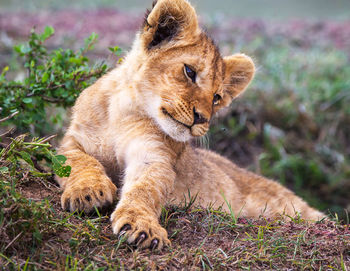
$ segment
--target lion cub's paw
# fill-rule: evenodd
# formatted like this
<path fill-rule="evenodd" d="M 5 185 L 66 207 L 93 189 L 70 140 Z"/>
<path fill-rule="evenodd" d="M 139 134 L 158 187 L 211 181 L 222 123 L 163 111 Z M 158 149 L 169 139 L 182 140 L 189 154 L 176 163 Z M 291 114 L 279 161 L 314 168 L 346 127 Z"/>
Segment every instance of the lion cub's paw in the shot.
<path fill-rule="evenodd" d="M 93 211 L 95 207 L 100 208 L 111 204 L 116 197 L 117 188 L 107 176 L 101 174 L 93 176 L 85 177 L 74 180 L 68 184 L 63 193 L 61 197 L 61 204 L 63 209 L 71 211 L 76 211 L 74 210 L 89 212 Z"/>
<path fill-rule="evenodd" d="M 145 212 L 134 207 L 118 207 L 113 213 L 111 217 L 113 232 L 120 236 L 125 235 L 128 243 L 140 248 L 161 249 L 165 246 L 170 245 L 170 241 L 167 237 L 167 231 L 163 227 L 159 225 L 157 218 L 151 215 L 149 215 Z"/>

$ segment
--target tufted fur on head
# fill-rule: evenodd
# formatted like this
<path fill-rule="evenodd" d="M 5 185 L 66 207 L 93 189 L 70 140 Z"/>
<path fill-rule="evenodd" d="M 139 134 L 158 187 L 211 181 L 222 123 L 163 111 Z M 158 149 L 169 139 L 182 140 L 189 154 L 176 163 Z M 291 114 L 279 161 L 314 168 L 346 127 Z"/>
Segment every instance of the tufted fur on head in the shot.
<path fill-rule="evenodd" d="M 145 47 L 149 50 L 162 47 L 168 42 L 168 46 L 175 42 L 180 42 L 188 39 L 187 43 L 196 32 L 199 31 L 197 18 L 194 8 L 186 1 L 181 1 L 175 0 L 171 1 L 167 0 L 159 0 L 154 2 L 152 10 L 147 13 L 144 23 L 142 35 Z"/>

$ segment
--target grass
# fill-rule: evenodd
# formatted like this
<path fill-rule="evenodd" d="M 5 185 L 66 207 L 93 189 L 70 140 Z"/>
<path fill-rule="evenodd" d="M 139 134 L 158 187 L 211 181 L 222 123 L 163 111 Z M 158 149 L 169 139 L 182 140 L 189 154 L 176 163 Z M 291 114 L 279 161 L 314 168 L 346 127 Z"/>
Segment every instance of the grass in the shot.
<path fill-rule="evenodd" d="M 112 210 L 105 210 L 92 216 L 75 213 L 71 214 L 61 210 L 59 190 L 55 183 L 28 175 L 26 180 L 17 181 L 0 179 L 2 206 L 0 213 L 0 266 L 5 270 L 154 270 L 158 268 L 173 269 L 228 270 L 236 269 L 249 270 L 286 270 L 290 269 L 307 270 L 347 270 L 350 263 L 350 232 L 349 225 L 325 221 L 314 224 L 307 224 L 300 219 L 286 221 L 279 219 L 274 220 L 237 218 L 233 219 L 230 214 L 210 208 L 204 209 L 190 203 L 182 207 L 168 206 L 162 210 L 161 223 L 166 227 L 173 245 L 161 251 L 138 250 L 127 244 L 112 233 L 108 216 Z"/>

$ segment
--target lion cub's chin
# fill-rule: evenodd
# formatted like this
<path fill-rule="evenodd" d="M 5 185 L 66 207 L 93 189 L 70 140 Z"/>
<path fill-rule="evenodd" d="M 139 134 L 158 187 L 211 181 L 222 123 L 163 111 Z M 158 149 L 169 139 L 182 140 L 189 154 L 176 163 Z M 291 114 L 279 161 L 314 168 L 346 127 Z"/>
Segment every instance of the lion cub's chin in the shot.
<path fill-rule="evenodd" d="M 196 137 L 200 137 L 205 135 L 209 129 L 209 123 L 204 123 L 206 124 L 195 125 L 191 127 L 191 132 L 192 136 Z"/>
<path fill-rule="evenodd" d="M 184 142 L 188 141 L 193 138 L 191 131 L 189 128 L 177 123 L 169 117 L 165 117 L 163 118 L 157 118 L 156 120 L 158 124 L 164 133 L 168 135 L 175 140 L 180 142 Z"/>

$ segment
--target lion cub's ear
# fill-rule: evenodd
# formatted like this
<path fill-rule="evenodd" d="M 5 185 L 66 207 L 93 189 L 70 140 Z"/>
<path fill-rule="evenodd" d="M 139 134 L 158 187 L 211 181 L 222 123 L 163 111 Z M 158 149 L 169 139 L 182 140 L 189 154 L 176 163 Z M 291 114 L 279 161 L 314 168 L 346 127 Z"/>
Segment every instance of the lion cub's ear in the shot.
<path fill-rule="evenodd" d="M 225 70 L 224 79 L 224 94 L 223 99 L 222 106 L 228 106 L 234 98 L 244 92 L 244 91 L 252 80 L 255 73 L 255 66 L 251 58 L 243 54 L 236 54 L 228 57 L 224 57 Z"/>
<path fill-rule="evenodd" d="M 141 33 L 141 40 L 145 49 L 150 50 L 156 48 L 160 48 L 168 45 L 173 46 L 177 43 L 186 42 L 191 42 L 191 37 L 193 37 L 199 33 L 198 20 L 194 8 L 185 0 L 159 0 L 154 2 L 154 6 L 152 10 L 146 13 L 143 30 Z"/>

